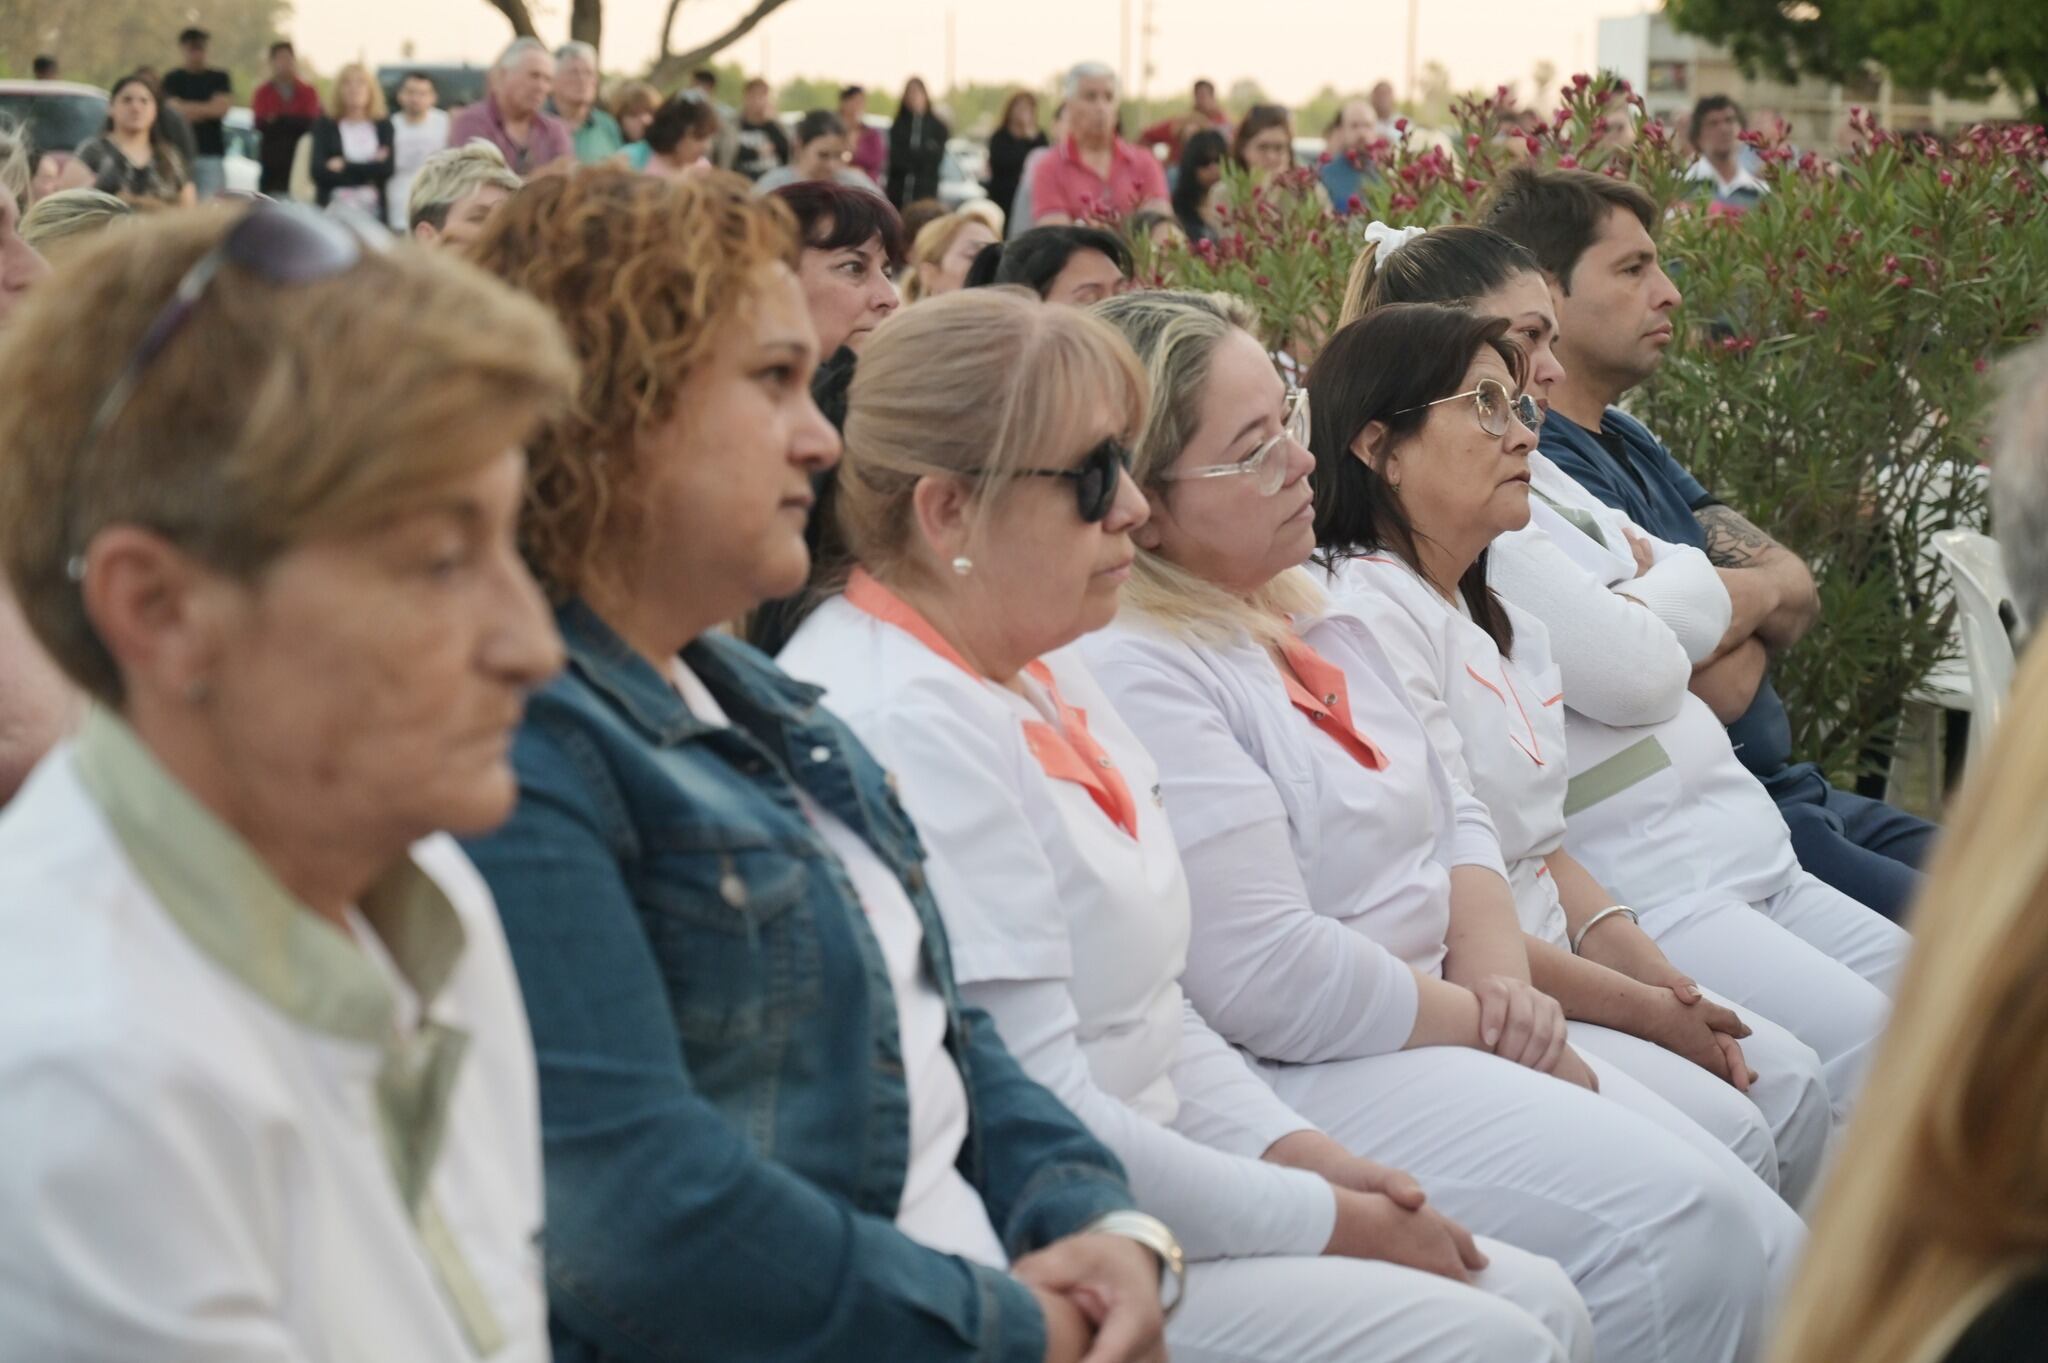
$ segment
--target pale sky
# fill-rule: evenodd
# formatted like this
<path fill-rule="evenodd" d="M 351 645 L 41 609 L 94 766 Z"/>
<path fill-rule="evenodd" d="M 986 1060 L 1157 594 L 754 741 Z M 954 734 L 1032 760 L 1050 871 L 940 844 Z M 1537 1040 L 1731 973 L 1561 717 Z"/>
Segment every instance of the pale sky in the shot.
<path fill-rule="evenodd" d="M 947 15 L 954 16 L 954 72 L 960 82 L 1036 82 L 1084 57 L 1120 64 L 1120 9 L 1131 11 L 1131 72 L 1137 85 L 1139 28 L 1147 0 L 791 0 L 722 57 L 778 80 L 801 75 L 835 77 L 890 88 L 919 73 L 938 91 L 947 81 Z M 1183 89 L 1202 74 L 1224 86 L 1251 75 L 1274 97 L 1299 103 L 1325 83 L 1360 89 L 1383 77 L 1402 85 L 1409 0 L 1152 0 L 1152 93 Z M 1530 68 L 1546 59 L 1563 75 L 1595 64 L 1597 19 L 1653 8 L 1641 0 L 1419 0 L 1418 69 L 1432 59 L 1444 63 L 1459 88 L 1520 81 L 1525 95 Z M 417 60 L 487 60 L 510 38 L 509 26 L 484 0 L 298 0 L 293 28 L 299 48 L 325 72 L 350 59 L 396 63 L 409 39 Z M 653 54 L 664 0 L 608 0 L 603 58 L 606 70 L 642 69 Z M 680 50 L 719 32 L 751 7 L 751 0 L 682 0 L 674 46 Z M 535 0 L 536 23 L 550 42 L 566 37 L 568 0 Z"/>

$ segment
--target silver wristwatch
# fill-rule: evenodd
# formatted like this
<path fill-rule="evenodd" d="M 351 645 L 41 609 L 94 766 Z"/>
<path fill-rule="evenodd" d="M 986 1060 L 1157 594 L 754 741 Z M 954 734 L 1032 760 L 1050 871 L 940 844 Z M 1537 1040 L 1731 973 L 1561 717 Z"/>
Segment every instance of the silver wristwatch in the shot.
<path fill-rule="evenodd" d="M 1154 1252 L 1161 1262 L 1161 1297 L 1163 1314 L 1170 1317 L 1185 1297 L 1186 1260 L 1179 1243 L 1169 1228 L 1156 1217 L 1134 1210 L 1120 1210 L 1108 1213 L 1083 1228 L 1082 1233 L 1097 1233 L 1115 1235 L 1135 1241 Z"/>

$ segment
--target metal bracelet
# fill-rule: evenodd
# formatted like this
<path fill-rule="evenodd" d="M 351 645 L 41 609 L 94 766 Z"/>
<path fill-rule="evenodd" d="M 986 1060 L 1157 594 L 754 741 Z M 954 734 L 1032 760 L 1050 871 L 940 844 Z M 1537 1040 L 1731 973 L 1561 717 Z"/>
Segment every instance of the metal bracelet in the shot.
<path fill-rule="evenodd" d="M 1081 1233 L 1109 1234 L 1132 1240 L 1150 1250 L 1161 1260 L 1162 1313 L 1170 1317 L 1186 1296 L 1186 1264 L 1181 1246 L 1169 1228 L 1157 1218 L 1136 1210 L 1119 1210 L 1107 1213 L 1082 1228 Z M 1170 1276 L 1173 1290 L 1168 1294 L 1165 1282 Z"/>
<path fill-rule="evenodd" d="M 1581 945 L 1590 931 L 1605 919 L 1615 915 L 1625 915 L 1631 923 L 1640 923 L 1635 909 L 1624 905 L 1616 904 L 1599 911 L 1584 923 L 1572 937 L 1570 941 L 1571 952 L 1575 955 L 1581 955 Z"/>

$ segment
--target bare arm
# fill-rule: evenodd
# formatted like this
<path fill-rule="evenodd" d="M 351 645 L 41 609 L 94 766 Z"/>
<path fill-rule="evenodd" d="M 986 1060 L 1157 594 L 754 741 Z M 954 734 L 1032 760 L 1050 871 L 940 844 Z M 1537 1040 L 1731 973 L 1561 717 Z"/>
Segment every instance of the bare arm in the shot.
<path fill-rule="evenodd" d="M 1706 553 L 1728 587 L 1733 607 L 1730 628 L 1722 644 L 1724 652 L 1750 637 L 1759 637 L 1773 650 L 1791 646 L 1811 627 L 1818 615 L 1819 605 L 1813 577 L 1801 559 L 1732 508 L 1718 504 L 1699 509 L 1694 515 L 1706 534 Z"/>
<path fill-rule="evenodd" d="M 1760 638 L 1750 637 L 1716 659 L 1694 670 L 1689 689 L 1707 705 L 1724 725 L 1732 723 L 1746 713 L 1760 688 L 1768 666 L 1768 652 Z"/>
<path fill-rule="evenodd" d="M 1505 879 L 1487 868 L 1462 864 L 1451 869 L 1451 906 L 1443 970 L 1445 980 L 1469 988 L 1487 976 L 1500 976 L 1528 983 L 1532 976 L 1518 921 L 1512 892 Z"/>

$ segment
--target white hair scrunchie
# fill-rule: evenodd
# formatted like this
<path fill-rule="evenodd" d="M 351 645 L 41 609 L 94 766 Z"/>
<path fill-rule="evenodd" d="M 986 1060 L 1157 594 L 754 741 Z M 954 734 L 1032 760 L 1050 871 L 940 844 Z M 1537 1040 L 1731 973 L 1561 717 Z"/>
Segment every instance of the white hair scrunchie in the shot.
<path fill-rule="evenodd" d="M 1366 240 L 1376 247 L 1374 262 L 1375 270 L 1383 268 L 1389 257 L 1426 232 L 1425 228 L 1418 226 L 1402 228 L 1390 226 L 1384 222 L 1375 220 L 1369 224 L 1365 231 Z"/>

